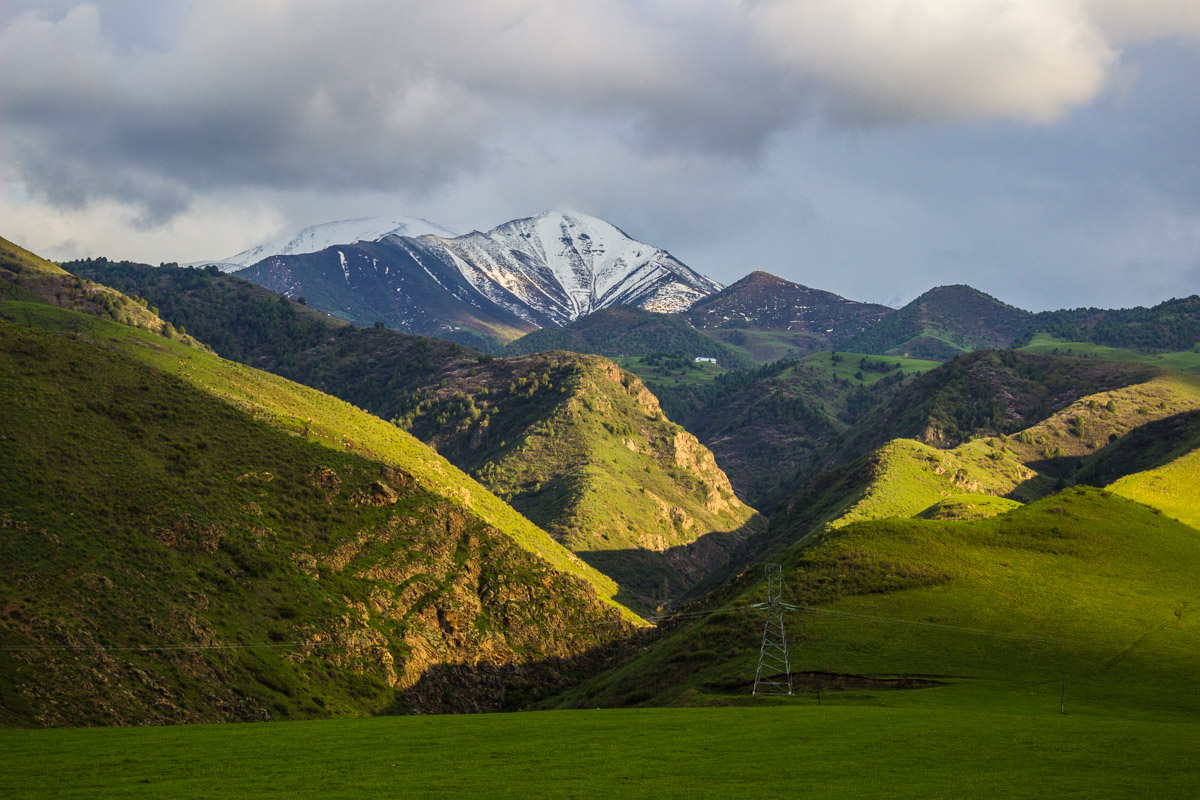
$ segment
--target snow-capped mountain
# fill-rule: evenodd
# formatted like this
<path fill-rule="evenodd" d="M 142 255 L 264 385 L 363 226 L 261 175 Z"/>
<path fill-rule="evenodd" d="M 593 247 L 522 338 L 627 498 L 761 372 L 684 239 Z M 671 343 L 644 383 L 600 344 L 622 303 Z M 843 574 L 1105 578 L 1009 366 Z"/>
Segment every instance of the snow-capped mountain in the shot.
<path fill-rule="evenodd" d="M 506 341 L 538 327 L 558 327 L 597 310 L 625 304 L 665 313 L 682 311 L 700 299 L 720 290 L 721 285 L 695 272 L 663 250 L 635 240 L 604 220 L 577 213 L 549 212 L 531 218 L 515 220 L 488 231 L 453 237 L 434 232 L 416 236 L 394 233 L 333 244 L 317 252 L 269 255 L 237 273 L 242 277 L 293 297 L 304 297 L 311 306 L 366 325 L 375 320 L 412 333 L 447 337 L 480 346 L 478 336 L 495 342 Z"/>
<path fill-rule="evenodd" d="M 455 237 L 458 232 L 424 219 L 404 216 L 389 216 L 338 221 L 309 226 L 294 234 L 286 235 L 259 245 L 220 261 L 198 262 L 196 266 L 214 264 L 224 271 L 235 271 L 252 265 L 272 256 L 314 253 L 335 245 L 347 245 L 362 241 L 373 242 L 390 235 L 416 237 L 430 234 L 442 237 Z"/>
<path fill-rule="evenodd" d="M 599 309 L 628 304 L 668 314 L 684 310 L 699 299 L 722 289 L 721 285 L 693 271 L 663 250 L 634 240 L 612 224 L 585 214 L 555 211 L 506 223 L 486 233 L 475 232 L 452 239 L 422 238 L 416 245 L 432 254 L 450 258 L 469 283 L 484 296 L 532 322 L 537 321 L 520 307 L 535 310 L 560 326 Z"/>

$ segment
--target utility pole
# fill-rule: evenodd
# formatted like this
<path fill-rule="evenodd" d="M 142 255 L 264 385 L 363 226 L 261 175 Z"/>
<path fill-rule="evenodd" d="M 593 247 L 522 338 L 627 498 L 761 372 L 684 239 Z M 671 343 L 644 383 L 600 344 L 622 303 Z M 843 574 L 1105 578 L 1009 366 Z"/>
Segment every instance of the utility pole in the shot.
<path fill-rule="evenodd" d="M 752 607 L 765 608 L 766 614 L 762 642 L 753 691 L 753 695 L 793 695 L 793 690 L 783 614 L 785 609 L 795 610 L 795 606 L 782 602 L 782 569 L 779 563 L 769 563 L 764 565 L 767 590 L 767 602 L 756 604 Z"/>

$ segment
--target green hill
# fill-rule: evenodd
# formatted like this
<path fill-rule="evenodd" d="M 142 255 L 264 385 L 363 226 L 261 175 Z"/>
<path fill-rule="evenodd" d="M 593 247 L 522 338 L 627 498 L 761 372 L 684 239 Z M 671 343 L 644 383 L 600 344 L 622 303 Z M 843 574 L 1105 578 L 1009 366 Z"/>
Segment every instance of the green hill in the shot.
<path fill-rule="evenodd" d="M 616 597 L 640 610 L 667 603 L 717 569 L 760 527 L 756 513 L 740 501 L 709 451 L 690 434 L 664 417 L 657 400 L 637 378 L 602 357 L 556 352 L 501 359 L 442 372 L 439 384 L 419 393 L 400 423 L 466 470 L 594 567 L 615 579 L 622 589 Z"/>
<path fill-rule="evenodd" d="M 1171 299 L 1150 308 L 1113 309 L 1081 308 L 1044 312 L 1034 315 L 1029 335 L 1041 333 L 1065 342 L 1083 342 L 1119 349 L 1132 350 L 1141 353 L 1157 353 L 1191 350 L 1200 343 L 1200 294 L 1187 297 Z"/>
<path fill-rule="evenodd" d="M 666 386 L 654 381 L 647 384 L 661 398 L 669 416 L 683 425 L 709 447 L 741 498 L 755 507 L 769 511 L 802 480 L 818 473 L 830 448 L 861 415 L 894 396 L 906 380 L 939 365 L 935 362 L 825 352 L 814 354 L 798 361 L 783 361 L 751 371 L 727 373 L 706 384 Z"/>
<path fill-rule="evenodd" d="M 165 315 L 211 342 L 221 355 L 272 371 L 342 398 L 406 428 L 490 488 L 621 585 L 621 600 L 648 610 L 682 593 L 724 560 L 757 525 L 753 511 L 740 503 L 703 448 L 661 415 L 656 401 L 637 380 L 602 358 L 561 352 L 497 359 L 446 341 L 407 335 L 383 328 L 358 328 L 333 320 L 246 281 L 211 270 L 90 262 L 70 265 L 103 282 L 153 298 Z"/>
<path fill-rule="evenodd" d="M 194 345 L 199 345 L 186 331 L 164 321 L 144 299 L 127 295 L 108 286 L 69 273 L 60 267 L 0 237 L 0 300 L 43 302 L 141 328 Z"/>
<path fill-rule="evenodd" d="M 1142 378 L 1142 382 L 1085 395 L 1015 434 L 977 435 L 949 449 L 938 436 L 926 442 L 897 437 L 871 453 L 816 478 L 787 500 L 785 512 L 772 522 L 772 539 L 795 543 L 822 530 L 860 520 L 923 515 L 936 518 L 991 515 L 1009 510 L 1012 504 L 995 502 L 999 497 L 1029 503 L 1074 482 L 1103 486 L 1124 475 L 1160 466 L 1188 452 L 1194 441 L 1188 436 L 1173 433 L 1169 439 L 1162 434 L 1165 424 L 1181 425 L 1200 409 L 1200 378 L 1180 373 L 1152 372 L 1147 375 L 1126 374 L 1123 379 Z M 1059 379 L 1072 379 L 1079 392 L 1088 376 L 1066 372 Z"/>
<path fill-rule="evenodd" d="M 484 358 L 480 352 L 447 341 L 406 334 L 383 327 L 361 328 L 316 311 L 248 281 L 210 269 L 197 269 L 96 260 L 68 264 L 83 275 L 124 292 L 150 298 L 162 316 L 178 326 L 184 326 L 225 358 L 275 373 L 341 398 L 388 420 L 396 416 L 413 392 L 439 381 L 439 371 L 465 363 L 475 364 Z"/>
<path fill-rule="evenodd" d="M 0 413 L 7 422 L 0 440 L 0 559 L 17 567 L 0 575 L 0 720 L 7 725 L 137 724 L 354 715 L 406 710 L 465 710 L 521 704 L 557 685 L 569 660 L 630 630 L 619 607 L 604 604 L 595 589 L 606 581 L 417 441 L 344 403 L 139 329 L 44 305 L 0 303 Z"/>
<path fill-rule="evenodd" d="M 645 356 L 654 353 L 679 352 L 689 357 L 713 357 L 724 367 L 732 369 L 748 369 L 754 366 L 753 361 L 698 331 L 677 316 L 651 312 L 629 306 L 621 306 L 602 310 L 580 318 L 563 328 L 544 328 L 528 334 L 507 345 L 502 351 L 502 355 L 517 355 L 558 350 L 602 355 L 610 357 Z"/>
<path fill-rule="evenodd" d="M 1200 641 L 1200 628 L 1192 612 L 1200 596 L 1194 573 L 1200 562 L 1200 539 L 1196 530 L 1110 492 L 1081 486 L 989 519 L 965 521 L 898 519 L 857 522 L 771 556 L 784 566 L 785 599 L 811 611 L 789 616 L 793 669 L 799 692 L 811 696 L 819 688 L 881 703 L 894 688 L 925 686 L 920 699 L 894 701 L 927 705 L 959 704 L 978 708 L 1028 703 L 1031 696 L 1056 709 L 1063 682 L 1069 703 L 1161 718 L 1197 714 L 1200 704 L 1189 685 L 1200 676 L 1200 665 L 1192 655 Z M 751 570 L 672 624 L 656 645 L 567 695 L 561 703 L 575 706 L 730 702 L 750 692 L 763 613 L 749 606 L 763 599 L 761 572 Z"/>
<path fill-rule="evenodd" d="M 1009 351 L 982 351 L 961 356 L 909 383 L 893 400 L 865 415 L 853 431 L 848 432 L 837 456 L 845 462 L 895 438 L 912 438 L 941 447 L 953 447 L 974 436 L 1015 434 L 1086 396 L 1109 389 L 1141 383 L 1164 373 L 1161 369 L 1138 363 L 1121 364 L 1084 359 L 1034 355 Z"/>
<path fill-rule="evenodd" d="M 955 285 L 931 289 L 902 308 L 884 316 L 863 332 L 844 344 L 845 349 L 855 352 L 906 356 L 946 361 L 963 352 L 980 349 L 1006 348 L 1029 329 L 1033 315 L 1004 303 L 969 286 Z"/>
<path fill-rule="evenodd" d="M 1046 333 L 1037 333 L 1030 336 L 1028 343 L 1021 345 L 1018 349 L 1024 352 L 1092 358 L 1108 361 L 1125 362 L 1142 362 L 1169 369 L 1192 372 L 1200 372 L 1200 344 L 1188 350 L 1147 352 L 1114 347 L 1083 341 L 1067 341 Z"/>

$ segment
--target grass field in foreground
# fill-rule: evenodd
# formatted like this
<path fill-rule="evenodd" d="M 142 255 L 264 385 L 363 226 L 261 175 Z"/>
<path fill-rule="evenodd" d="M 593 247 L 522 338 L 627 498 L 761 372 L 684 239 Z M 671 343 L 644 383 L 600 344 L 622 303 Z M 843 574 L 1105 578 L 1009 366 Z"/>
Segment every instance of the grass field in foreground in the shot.
<path fill-rule="evenodd" d="M 1126 797 L 1152 792 L 1155 799 L 1195 797 L 1200 790 L 1200 724 L 1119 719 L 1024 709 L 981 712 L 953 709 L 778 705 L 752 708 L 664 709 L 543 712 L 476 716 L 396 717 L 311 722 L 141 728 L 0 731 L 0 796 L 81 798 L 382 797 L 584 797 L 807 796 L 873 798 L 979 797 Z"/>

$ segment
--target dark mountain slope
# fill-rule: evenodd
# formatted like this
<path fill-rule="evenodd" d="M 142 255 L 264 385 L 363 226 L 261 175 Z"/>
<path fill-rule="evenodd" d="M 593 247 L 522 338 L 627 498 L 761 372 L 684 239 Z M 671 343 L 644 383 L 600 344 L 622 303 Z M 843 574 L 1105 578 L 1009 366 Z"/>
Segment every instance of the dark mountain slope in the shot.
<path fill-rule="evenodd" d="M 883 317 L 874 325 L 845 344 L 845 349 L 860 353 L 898 355 L 939 360 L 947 360 L 962 352 L 979 349 L 1005 348 L 1029 329 L 1033 315 L 1004 303 L 969 286 L 955 285 L 931 289 L 902 308 Z"/>
<path fill-rule="evenodd" d="M 818 349 L 838 348 L 873 325 L 893 309 L 884 306 L 847 300 L 835 294 L 794 283 L 760 271 L 756 271 L 716 293 L 697 301 L 684 315 L 697 328 L 711 333 L 726 342 L 734 331 L 772 331 L 807 335 L 808 352 Z M 740 339 L 734 335 L 734 343 L 745 339 L 744 334 Z"/>
<path fill-rule="evenodd" d="M 897 358 L 887 359 L 820 352 L 798 361 L 781 361 L 750 372 L 727 373 L 709 383 L 696 386 L 665 387 L 652 384 L 671 416 L 708 446 L 744 501 L 768 513 L 802 480 L 812 477 L 825 466 L 828 452 L 835 447 L 849 427 L 870 410 L 889 401 L 914 376 L 937 365 L 933 362 Z"/>
<path fill-rule="evenodd" d="M 317 253 L 273 257 L 237 272 L 238 276 L 294 299 L 302 297 L 313 307 L 363 326 L 378 322 L 409 333 L 450 339 L 489 350 L 534 329 L 539 324 L 550 324 L 549 318 L 529 321 L 477 291 L 453 264 L 423 251 L 416 241 L 391 236 L 381 241 L 331 247 Z"/>
<path fill-rule="evenodd" d="M 845 462 L 866 453 L 894 438 L 910 438 L 941 448 L 953 447 L 974 436 L 1010 434 L 1028 427 L 1086 395 L 1143 382 L 1164 371 L 1154 366 L 1132 363 L 1118 363 L 1002 351 L 982 351 L 961 356 L 911 382 L 889 402 L 863 417 L 844 437 L 833 461 Z"/>

